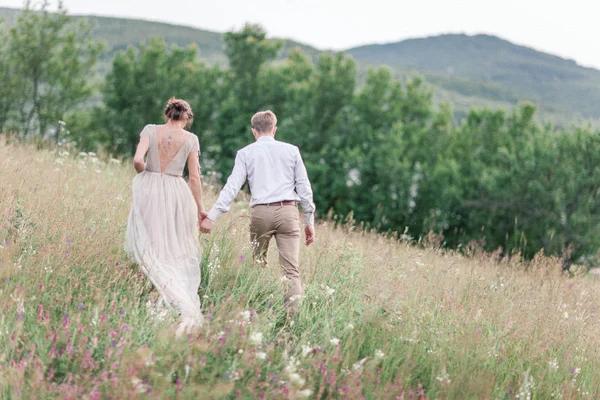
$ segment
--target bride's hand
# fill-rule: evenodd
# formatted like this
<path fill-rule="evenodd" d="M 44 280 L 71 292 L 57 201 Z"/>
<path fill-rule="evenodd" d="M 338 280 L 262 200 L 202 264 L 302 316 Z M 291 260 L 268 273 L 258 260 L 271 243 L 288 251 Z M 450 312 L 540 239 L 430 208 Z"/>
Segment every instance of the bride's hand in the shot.
<path fill-rule="evenodd" d="M 208 213 L 204 210 L 200 210 L 199 215 L 199 221 L 201 222 L 207 217 Z"/>
<path fill-rule="evenodd" d="M 198 222 L 198 228 L 200 228 L 200 226 L 203 220 L 207 217 L 207 213 L 204 208 L 203 208 L 198 211 L 198 219 L 197 224 Z"/>
<path fill-rule="evenodd" d="M 200 231 L 203 233 L 210 233 L 212 229 L 213 223 L 213 221 L 208 218 L 205 218 L 200 224 Z"/>

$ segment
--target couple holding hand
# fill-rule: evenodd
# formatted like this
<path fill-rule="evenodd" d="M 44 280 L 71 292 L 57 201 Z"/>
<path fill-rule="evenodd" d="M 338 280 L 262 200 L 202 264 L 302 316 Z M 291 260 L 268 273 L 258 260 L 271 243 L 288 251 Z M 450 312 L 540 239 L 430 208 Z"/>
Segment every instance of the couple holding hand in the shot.
<path fill-rule="evenodd" d="M 302 210 L 306 246 L 314 241 L 314 206 L 311 187 L 299 149 L 295 146 L 276 140 L 277 118 L 271 110 L 256 112 L 250 122 L 255 142 L 237 151 L 233 169 L 215 204 L 207 213 L 203 205 L 199 158 L 200 148 L 197 136 L 184 129 L 192 124 L 193 114 L 187 101 L 173 98 L 168 101 L 164 111 L 166 122 L 160 125 L 148 125 L 142 130 L 134 158 L 134 167 L 138 173 L 133 180 L 133 198 L 127 226 L 125 249 L 150 280 L 161 295 L 161 300 L 181 314 L 177 334 L 188 332 L 202 324 L 203 319 L 198 291 L 200 283 L 200 249 L 198 241 L 198 226 L 203 233 L 209 233 L 220 216 L 227 211 L 246 180 L 251 193 L 250 205 L 251 209 L 250 236 L 256 262 L 264 265 L 270 240 L 274 235 L 279 253 L 279 258 L 288 286 L 285 295 L 285 304 L 291 314 L 295 314 L 298 310 L 303 291 L 299 270 L 299 257 L 301 230 L 298 203 Z M 188 182 L 183 179 L 183 170 L 187 163 L 189 174 Z"/>

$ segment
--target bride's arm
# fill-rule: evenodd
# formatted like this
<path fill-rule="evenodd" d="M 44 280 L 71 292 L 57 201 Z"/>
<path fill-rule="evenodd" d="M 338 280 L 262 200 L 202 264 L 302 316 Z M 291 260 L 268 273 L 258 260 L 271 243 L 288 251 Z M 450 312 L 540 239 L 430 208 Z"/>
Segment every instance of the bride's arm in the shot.
<path fill-rule="evenodd" d="M 204 206 L 202 200 L 203 195 L 202 191 L 201 176 L 199 160 L 199 151 L 191 151 L 188 156 L 187 162 L 188 166 L 189 175 L 189 179 L 188 183 L 191 190 L 194 198 L 196 202 L 198 209 L 199 218 L 202 219 L 206 214 Z"/>
<path fill-rule="evenodd" d="M 145 168 L 145 162 L 144 158 L 148 150 L 149 146 L 149 138 L 147 134 L 145 134 L 146 129 L 145 127 L 140 136 L 140 140 L 137 146 L 135 154 L 133 160 L 133 164 L 134 168 L 138 173 L 142 172 Z"/>

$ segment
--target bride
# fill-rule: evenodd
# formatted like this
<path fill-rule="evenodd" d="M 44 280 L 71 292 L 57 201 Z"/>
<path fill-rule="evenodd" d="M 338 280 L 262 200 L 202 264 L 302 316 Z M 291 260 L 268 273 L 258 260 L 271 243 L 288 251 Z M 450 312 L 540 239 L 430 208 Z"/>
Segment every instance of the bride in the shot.
<path fill-rule="evenodd" d="M 178 336 L 200 326 L 203 321 L 198 290 L 200 283 L 200 250 L 198 240 L 198 225 L 206 215 L 203 204 L 199 160 L 199 144 L 197 136 L 183 129 L 191 125 L 193 114 L 190 106 L 185 100 L 170 98 L 164 109 L 166 123 L 159 125 L 146 125 L 141 132 L 133 163 L 138 174 L 133 178 L 132 193 L 132 204 L 128 219 L 125 248 L 159 292 L 163 300 L 180 314 L 180 321 L 176 332 Z M 187 183 L 182 176 L 186 162 L 190 178 Z"/>

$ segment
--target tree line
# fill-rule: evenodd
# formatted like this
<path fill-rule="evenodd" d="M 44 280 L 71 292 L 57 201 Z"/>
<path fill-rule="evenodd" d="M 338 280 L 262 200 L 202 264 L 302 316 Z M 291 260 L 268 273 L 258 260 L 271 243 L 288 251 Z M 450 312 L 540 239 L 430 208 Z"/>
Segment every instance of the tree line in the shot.
<path fill-rule="evenodd" d="M 502 249 L 503 254 L 519 253 L 529 258 L 542 249 L 546 254 L 561 255 L 565 260 L 595 264 L 600 244 L 600 134 L 587 127 L 559 129 L 535 121 L 535 106 L 526 103 L 510 111 L 481 108 L 471 110 L 466 117 L 456 122 L 449 104 L 436 105 L 430 90 L 420 78 L 403 81 L 396 80 L 387 68 L 370 69 L 365 76 L 358 76 L 354 60 L 342 53 L 323 53 L 315 63 L 297 50 L 282 60 L 276 59 L 282 44 L 270 38 L 260 26 L 247 25 L 239 31 L 225 33 L 227 68 L 204 63 L 196 48 L 168 46 L 159 37 L 116 54 L 107 77 L 94 79 L 93 68 L 103 46 L 94 41 L 88 25 L 72 21 L 63 9 L 50 14 L 44 4 L 41 9 L 26 8 L 12 28 L 0 28 L 0 130 L 26 137 L 41 137 L 70 140 L 85 150 L 103 150 L 119 157 L 132 155 L 140 130 L 147 123 L 160 121 L 163 102 L 171 96 L 186 98 L 196 112 L 192 129 L 201 139 L 203 170 L 223 181 L 230 174 L 236 150 L 252 141 L 248 120 L 255 111 L 270 108 L 278 115 L 278 138 L 300 146 L 313 185 L 319 214 L 341 221 L 351 218 L 371 228 L 417 238 L 434 234 L 447 247 L 462 248 L 475 242 L 487 250 Z"/>

